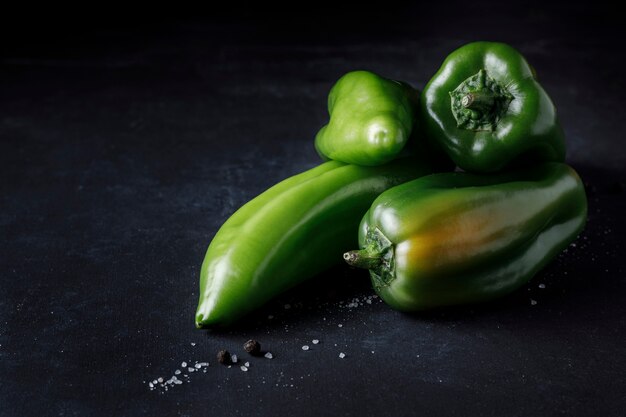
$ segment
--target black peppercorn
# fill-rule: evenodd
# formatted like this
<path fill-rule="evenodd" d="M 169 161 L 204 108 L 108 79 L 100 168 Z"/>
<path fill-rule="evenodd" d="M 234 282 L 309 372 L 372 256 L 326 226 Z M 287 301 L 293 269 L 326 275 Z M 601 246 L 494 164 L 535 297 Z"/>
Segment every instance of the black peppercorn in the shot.
<path fill-rule="evenodd" d="M 253 355 L 258 355 L 260 352 L 261 345 L 255 340 L 251 339 L 246 342 L 243 346 L 244 350 L 250 354 Z"/>
<path fill-rule="evenodd" d="M 230 353 L 226 350 L 220 350 L 217 354 L 217 358 L 218 362 L 222 364 L 227 365 L 231 363 L 231 357 Z"/>

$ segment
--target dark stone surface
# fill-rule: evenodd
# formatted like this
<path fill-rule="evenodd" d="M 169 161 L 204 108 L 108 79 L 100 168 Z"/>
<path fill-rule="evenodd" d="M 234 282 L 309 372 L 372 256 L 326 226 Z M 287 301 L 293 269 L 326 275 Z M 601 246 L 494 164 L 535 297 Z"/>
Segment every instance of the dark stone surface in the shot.
<path fill-rule="evenodd" d="M 0 274 L 0 416 L 268 415 L 416 415 L 547 416 L 624 415 L 626 364 L 626 289 L 623 264 L 626 198 L 624 192 L 624 63 L 617 15 L 601 4 L 540 6 L 531 3 L 520 6 L 484 5 L 470 9 L 433 4 L 353 16 L 347 6 L 331 19 L 322 8 L 305 21 L 301 14 L 244 13 L 240 23 L 216 18 L 173 19 L 136 30 L 131 23 L 67 26 L 55 36 L 50 25 L 32 33 L 21 25 L 21 41 L 4 50 L 0 64 Z M 466 42 L 485 38 L 510 42 L 528 57 L 557 105 L 568 138 L 568 159 L 587 183 L 590 208 L 588 226 L 578 241 L 521 290 L 494 303 L 411 316 L 392 311 L 376 298 L 371 305 L 364 300 L 373 293 L 366 274 L 340 266 L 275 301 L 237 327 L 219 333 L 196 330 L 193 324 L 199 267 L 211 237 L 234 210 L 272 184 L 319 163 L 311 140 L 326 118 L 326 95 L 333 82 L 347 70 L 367 69 L 423 87 L 448 52 Z M 159 377 L 170 378 L 183 361 L 211 363 L 205 372 L 189 373 L 189 383 L 151 391 L 146 383 Z M 215 353 L 225 348 L 251 364 L 248 372 L 218 365 Z M 241 345 L 253 337 L 275 358 L 248 357 Z M 349 308 L 355 296 L 364 304 Z"/>

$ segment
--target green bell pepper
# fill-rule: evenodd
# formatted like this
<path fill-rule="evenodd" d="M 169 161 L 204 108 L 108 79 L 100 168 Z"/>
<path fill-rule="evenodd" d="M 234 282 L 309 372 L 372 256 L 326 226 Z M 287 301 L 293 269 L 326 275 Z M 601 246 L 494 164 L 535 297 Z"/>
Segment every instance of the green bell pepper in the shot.
<path fill-rule="evenodd" d="M 201 270 L 199 303 L 195 319 L 197 327 L 227 325 L 264 304 L 278 294 L 340 262 L 343 253 L 355 244 L 360 219 L 377 196 L 386 189 L 435 171 L 432 162 L 411 157 L 397 159 L 385 165 L 374 167 L 363 167 L 331 161 L 283 181 L 264 192 L 237 210 L 220 228 L 209 245 Z"/>
<path fill-rule="evenodd" d="M 473 172 L 492 172 L 500 170 L 509 165 L 520 165 L 542 161 L 563 162 L 565 157 L 564 133 L 558 121 L 555 106 L 537 80 L 533 69 L 519 52 L 506 44 L 486 42 L 474 42 L 466 45 L 451 53 L 424 89 L 420 103 L 420 121 L 427 139 L 441 147 L 460 168 Z"/>
<path fill-rule="evenodd" d="M 489 175 L 480 175 L 456 172 L 430 175 L 392 188 L 381 194 L 364 217 L 359 230 L 360 250 L 348 252 L 343 257 L 349 264 L 369 269 L 374 288 L 384 301 L 394 308 L 403 311 L 415 311 L 445 306 L 485 301 L 512 292 L 527 282 L 574 239 L 586 223 L 587 203 L 583 184 L 573 169 L 562 163 L 546 163 L 529 170 Z"/>
<path fill-rule="evenodd" d="M 339 79 L 331 90 L 328 99 L 329 123 L 320 129 L 315 139 L 316 150 L 325 159 L 330 159 L 358 165 L 370 166 L 383 164 L 395 158 L 404 147 L 409 138 L 414 127 L 417 108 L 418 92 L 405 83 L 387 79 L 368 71 L 354 71 L 346 74 Z"/>

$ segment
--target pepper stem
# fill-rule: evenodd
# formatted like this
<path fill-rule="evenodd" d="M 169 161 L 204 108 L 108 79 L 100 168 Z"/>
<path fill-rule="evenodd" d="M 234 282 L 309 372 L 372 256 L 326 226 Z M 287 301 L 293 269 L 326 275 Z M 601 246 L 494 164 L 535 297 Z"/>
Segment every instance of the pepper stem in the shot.
<path fill-rule="evenodd" d="M 476 110 L 482 112 L 489 112 L 493 108 L 495 101 L 496 95 L 488 91 L 478 91 L 474 92 L 471 92 L 463 96 L 461 100 L 461 104 L 464 108 L 472 110 Z"/>
<path fill-rule="evenodd" d="M 355 267 L 367 269 L 372 269 L 380 265 L 382 261 L 381 254 L 377 253 L 373 253 L 364 249 L 362 250 L 354 250 L 344 253 L 343 257 L 346 262 L 350 265 Z"/>
<path fill-rule="evenodd" d="M 500 119 L 507 113 L 509 104 L 514 97 L 508 91 L 506 87 L 490 77 L 485 70 L 481 69 L 479 72 L 471 76 L 461 83 L 455 90 L 450 92 L 452 113 L 457 122 L 457 128 L 473 131 L 494 131 L 496 128 Z"/>

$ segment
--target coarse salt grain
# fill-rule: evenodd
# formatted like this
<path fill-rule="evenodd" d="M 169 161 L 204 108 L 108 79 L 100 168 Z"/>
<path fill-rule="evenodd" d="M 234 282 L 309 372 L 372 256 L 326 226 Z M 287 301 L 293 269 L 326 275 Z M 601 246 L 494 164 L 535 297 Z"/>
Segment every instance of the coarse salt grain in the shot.
<path fill-rule="evenodd" d="M 244 365 L 245 366 L 249 368 L 250 367 L 250 363 L 249 362 L 245 362 Z"/>
<path fill-rule="evenodd" d="M 319 340 L 317 339 L 313 339 L 312 342 L 314 344 L 318 344 L 319 342 Z"/>
<path fill-rule="evenodd" d="M 532 299 L 530 300 L 530 304 L 533 306 L 537 304 L 537 301 Z"/>
<path fill-rule="evenodd" d="M 266 352 L 264 356 L 265 358 L 269 359 L 273 359 L 273 354 L 270 352 Z"/>
<path fill-rule="evenodd" d="M 197 345 L 195 344 L 197 343 L 192 342 L 190 343 L 192 347 Z"/>
<path fill-rule="evenodd" d="M 342 352 L 340 353 L 339 354 L 339 358 L 343 359 L 343 357 L 344 359 L 346 355 Z"/>
<path fill-rule="evenodd" d="M 193 366 L 197 369 L 199 369 L 203 366 L 201 364 L 197 363 Z"/>
<path fill-rule="evenodd" d="M 163 381 L 163 378 L 161 377 L 160 377 L 156 380 L 160 383 L 164 382 Z"/>
<path fill-rule="evenodd" d="M 539 284 L 538 287 L 542 289 L 545 289 L 546 288 L 545 284 L 541 283 L 543 284 Z"/>
<path fill-rule="evenodd" d="M 246 372 L 248 371 L 248 368 L 246 366 L 242 366 L 240 367 L 241 371 Z"/>
<path fill-rule="evenodd" d="M 237 355 L 233 354 L 232 356 L 231 354 L 231 361 L 232 363 L 236 363 L 238 362 L 238 358 Z"/>
<path fill-rule="evenodd" d="M 175 370 L 174 374 L 177 375 L 181 374 L 181 371 L 177 369 L 178 370 Z"/>
<path fill-rule="evenodd" d="M 182 368 L 186 368 L 187 366 L 187 362 L 182 362 L 181 365 Z"/>
<path fill-rule="evenodd" d="M 309 346 L 307 345 L 303 345 L 302 348 L 302 350 L 306 351 L 309 350 Z"/>
<path fill-rule="evenodd" d="M 191 373 L 195 371 L 195 368 L 191 367 L 188 367 L 187 370 L 190 374 Z"/>
<path fill-rule="evenodd" d="M 343 324 L 338 324 L 339 329 L 340 328 L 343 327 Z"/>

